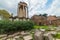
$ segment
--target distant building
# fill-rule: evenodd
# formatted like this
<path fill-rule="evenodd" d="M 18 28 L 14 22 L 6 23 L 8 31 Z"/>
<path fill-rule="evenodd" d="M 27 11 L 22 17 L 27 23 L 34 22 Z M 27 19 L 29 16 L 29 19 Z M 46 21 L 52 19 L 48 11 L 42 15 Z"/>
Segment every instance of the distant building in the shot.
<path fill-rule="evenodd" d="M 35 15 L 31 17 L 31 20 L 38 25 L 46 25 L 47 19 L 46 21 L 46 17 L 42 16 Z"/>
<path fill-rule="evenodd" d="M 60 27 L 60 16 L 57 17 L 57 22 Z"/>
<path fill-rule="evenodd" d="M 46 17 L 44 16 L 35 15 L 31 17 L 32 21 L 38 25 L 53 25 L 57 26 L 60 25 L 60 17 L 52 16 L 48 16 Z"/>
<path fill-rule="evenodd" d="M 50 26 L 51 25 L 57 25 L 57 17 L 55 16 L 49 16 L 48 15 L 47 20 Z"/>

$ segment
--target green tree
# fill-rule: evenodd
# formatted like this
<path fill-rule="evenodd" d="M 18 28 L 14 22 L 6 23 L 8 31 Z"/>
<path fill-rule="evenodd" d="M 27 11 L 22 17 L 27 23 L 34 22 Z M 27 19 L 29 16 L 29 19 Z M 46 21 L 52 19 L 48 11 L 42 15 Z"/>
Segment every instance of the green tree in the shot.
<path fill-rule="evenodd" d="M 4 10 L 0 10 L 0 16 L 3 16 L 3 19 L 9 19 L 10 15 L 8 11 Z"/>
<path fill-rule="evenodd" d="M 41 16 L 47 17 L 47 14 L 45 13 Z"/>
<path fill-rule="evenodd" d="M 44 13 L 45 14 L 39 14 L 39 16 L 42 16 L 47 17 L 48 14 Z"/>

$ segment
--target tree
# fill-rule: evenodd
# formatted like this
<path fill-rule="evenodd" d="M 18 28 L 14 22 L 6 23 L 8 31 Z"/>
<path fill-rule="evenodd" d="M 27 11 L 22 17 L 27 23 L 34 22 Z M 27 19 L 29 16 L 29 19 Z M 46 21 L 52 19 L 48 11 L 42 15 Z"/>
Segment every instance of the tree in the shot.
<path fill-rule="evenodd" d="M 42 16 L 42 14 L 39 14 L 39 16 Z"/>
<path fill-rule="evenodd" d="M 41 16 L 47 17 L 47 14 L 45 13 Z"/>
<path fill-rule="evenodd" d="M 3 19 L 9 19 L 10 15 L 8 11 L 4 10 L 0 10 L 0 16 L 3 16 Z"/>

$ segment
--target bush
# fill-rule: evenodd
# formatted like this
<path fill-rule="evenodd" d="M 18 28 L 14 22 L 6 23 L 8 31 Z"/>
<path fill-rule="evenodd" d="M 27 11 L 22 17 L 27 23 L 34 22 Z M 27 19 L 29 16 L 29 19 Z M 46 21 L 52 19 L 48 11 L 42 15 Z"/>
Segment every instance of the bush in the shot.
<path fill-rule="evenodd" d="M 32 21 L 17 21 L 13 23 L 16 25 L 13 25 L 17 27 L 17 30 L 22 30 L 20 31 L 25 30 L 29 30 L 33 29 L 34 24 L 33 23 Z"/>
<path fill-rule="evenodd" d="M 24 29 L 24 31 L 33 29 L 34 27 L 33 28 L 34 24 L 32 21 L 12 21 L 14 22 L 10 21 L 0 21 L 0 33 L 11 33 L 9 32 L 13 33 L 11 32 L 23 31 Z"/>

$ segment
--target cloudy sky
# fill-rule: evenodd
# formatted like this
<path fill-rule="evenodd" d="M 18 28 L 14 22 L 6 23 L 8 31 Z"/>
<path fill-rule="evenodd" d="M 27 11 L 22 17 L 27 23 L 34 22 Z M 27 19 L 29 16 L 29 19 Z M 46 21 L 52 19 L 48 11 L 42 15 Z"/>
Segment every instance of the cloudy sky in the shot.
<path fill-rule="evenodd" d="M 37 14 L 41 14 L 46 13 L 50 15 L 55 15 L 60 16 L 60 0 L 0 0 L 0 9 L 5 9 L 9 11 L 9 12 L 15 14 L 13 15 L 17 15 L 17 6 L 20 1 L 23 1 L 27 3 L 28 4 L 28 8 L 30 9 L 28 9 L 30 18 L 31 16 Z"/>

